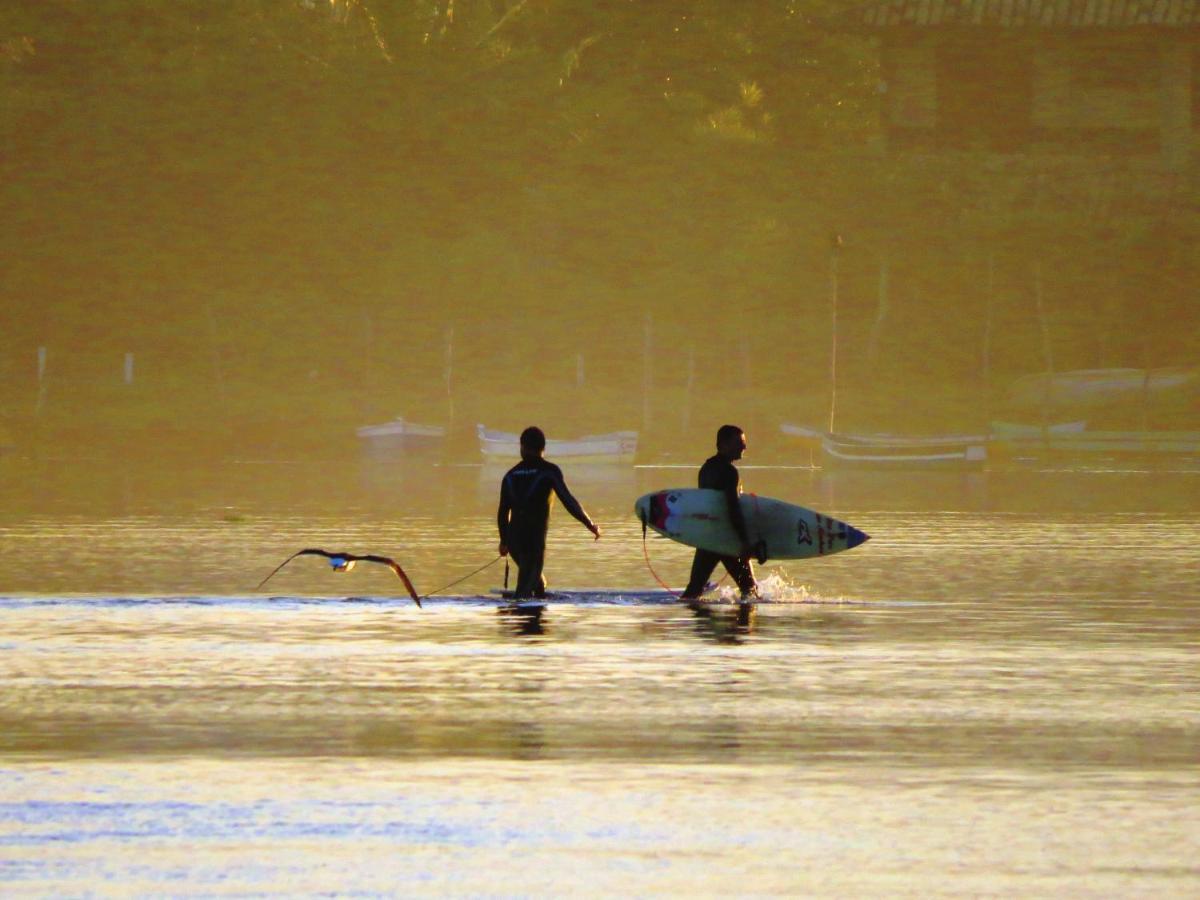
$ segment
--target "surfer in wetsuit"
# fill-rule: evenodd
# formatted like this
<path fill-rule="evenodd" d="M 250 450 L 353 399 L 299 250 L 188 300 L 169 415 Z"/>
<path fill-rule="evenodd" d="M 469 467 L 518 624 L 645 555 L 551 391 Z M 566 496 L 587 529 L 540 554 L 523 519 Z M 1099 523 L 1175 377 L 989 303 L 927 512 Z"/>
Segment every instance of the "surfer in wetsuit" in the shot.
<path fill-rule="evenodd" d="M 680 599 L 697 600 L 704 591 L 708 579 L 718 562 L 722 563 L 740 589 L 743 599 L 757 595 L 757 585 L 750 560 L 752 552 L 739 500 L 741 489 L 740 476 L 733 462 L 740 459 L 747 446 L 744 433 L 738 426 L 724 425 L 718 430 L 716 440 L 717 453 L 706 461 L 699 471 L 698 487 L 722 491 L 726 497 L 730 520 L 741 544 L 739 557 L 726 557 L 707 550 L 696 549 L 689 582 Z"/>
<path fill-rule="evenodd" d="M 520 436 L 521 461 L 507 472 L 502 481 L 497 520 L 500 537 L 499 552 L 501 556 L 510 555 L 519 569 L 514 599 L 545 597 L 545 581 L 542 574 L 548 525 L 554 495 L 558 496 L 566 510 L 586 527 L 598 541 L 602 534 L 567 488 L 560 467 L 543 459 L 546 440 L 543 432 L 538 427 L 528 427 Z"/>

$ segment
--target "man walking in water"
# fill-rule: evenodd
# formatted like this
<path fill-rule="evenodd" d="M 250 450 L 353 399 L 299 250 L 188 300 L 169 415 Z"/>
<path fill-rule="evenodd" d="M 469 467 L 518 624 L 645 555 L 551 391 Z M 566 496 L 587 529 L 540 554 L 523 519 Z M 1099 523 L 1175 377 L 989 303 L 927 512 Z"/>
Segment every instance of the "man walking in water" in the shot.
<path fill-rule="evenodd" d="M 553 495 L 557 495 L 568 512 L 585 526 L 599 540 L 601 532 L 567 488 L 560 467 L 543 459 L 546 441 L 542 429 L 530 426 L 520 436 L 521 461 L 507 472 L 502 481 L 497 520 L 500 537 L 499 552 L 501 556 L 511 555 L 519 570 L 514 599 L 541 598 L 545 596 L 545 580 L 542 574 L 546 539 Z"/>
<path fill-rule="evenodd" d="M 739 557 L 725 557 L 711 551 L 696 549 L 690 579 L 681 599 L 690 600 L 698 599 L 704 591 L 708 579 L 718 562 L 722 563 L 740 589 L 743 599 L 757 595 L 757 586 L 750 560 L 752 551 L 739 501 L 741 489 L 740 476 L 733 462 L 740 459 L 747 446 L 745 435 L 739 426 L 724 425 L 718 430 L 716 440 L 717 453 L 706 461 L 699 471 L 698 487 L 722 491 L 726 498 L 729 518 L 741 544 Z"/>

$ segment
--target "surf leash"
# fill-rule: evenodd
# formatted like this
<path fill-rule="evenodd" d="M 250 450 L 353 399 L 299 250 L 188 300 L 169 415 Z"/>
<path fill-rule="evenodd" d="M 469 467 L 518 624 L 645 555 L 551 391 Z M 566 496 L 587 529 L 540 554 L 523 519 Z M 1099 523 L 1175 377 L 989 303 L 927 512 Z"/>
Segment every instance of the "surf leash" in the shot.
<path fill-rule="evenodd" d="M 435 590 L 422 595 L 422 599 L 426 599 L 434 595 L 442 592 L 461 583 L 478 574 L 493 565 L 503 557 L 497 555 L 495 558 L 464 576 Z M 508 563 L 506 557 L 506 564 L 505 587 L 507 587 L 508 575 L 507 577 Z"/>
<path fill-rule="evenodd" d="M 647 526 L 644 518 L 642 524 L 642 538 L 643 554 L 648 570 L 658 585 L 672 595 L 677 599 L 682 599 L 682 593 L 677 591 L 666 584 L 657 574 L 652 565 L 648 554 L 647 537 Z"/>
<path fill-rule="evenodd" d="M 667 585 L 657 574 L 652 565 L 649 558 L 647 542 L 647 532 L 648 528 L 646 519 L 642 516 L 642 538 L 643 554 L 648 570 L 658 585 L 672 595 L 677 599 L 683 599 L 683 594 Z M 719 586 L 729 574 L 727 571 L 718 582 L 714 585 L 710 582 L 706 587 L 706 592 L 712 584 L 712 590 Z"/>

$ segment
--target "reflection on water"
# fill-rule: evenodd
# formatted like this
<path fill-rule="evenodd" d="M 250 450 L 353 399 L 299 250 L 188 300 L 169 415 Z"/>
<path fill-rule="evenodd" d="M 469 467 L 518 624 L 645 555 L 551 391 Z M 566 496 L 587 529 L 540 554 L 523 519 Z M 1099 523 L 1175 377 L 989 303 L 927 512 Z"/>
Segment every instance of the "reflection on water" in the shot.
<path fill-rule="evenodd" d="M 757 603 L 739 602 L 733 605 L 731 610 L 727 610 L 720 606 L 706 602 L 694 602 L 686 605 L 694 617 L 697 634 L 721 643 L 742 644 L 742 636 L 751 634 L 756 618 Z"/>
<path fill-rule="evenodd" d="M 0 548 L 9 565 L 0 606 L 0 837 L 4 894 L 85 894 L 100 882 L 143 894 L 344 892 L 441 893 L 558 893 L 585 875 L 592 892 L 693 893 L 699 876 L 712 893 L 902 894 L 936 874 L 946 893 L 1067 893 L 1188 895 L 1200 884 L 1197 747 L 1200 736 L 1196 480 L 1045 478 L 1016 492 L 1009 481 L 903 483 L 890 492 L 863 480 L 824 481 L 812 472 L 745 472 L 749 489 L 805 501 L 867 529 L 874 540 L 849 554 L 763 569 L 766 603 L 687 606 L 667 599 L 646 570 L 631 498 L 684 477 L 677 471 L 636 470 L 628 481 L 572 485 L 606 530 L 599 544 L 560 513 L 553 528 L 548 570 L 553 586 L 591 590 L 517 608 L 498 599 L 499 564 L 417 610 L 382 566 L 335 576 L 321 560 L 295 560 L 259 595 L 250 588 L 295 548 L 323 544 L 396 556 L 423 589 L 450 582 L 494 557 L 494 513 L 478 470 L 428 467 L 420 478 L 328 482 L 321 472 L 293 467 L 285 490 L 273 475 L 230 466 L 169 490 L 154 477 L 90 494 L 7 482 Z M 691 560 L 687 550 L 657 539 L 648 545 L 656 571 L 680 584 Z"/>
<path fill-rule="evenodd" d="M 755 763 L 875 760 L 908 764 L 1086 767 L 1097 765 L 1189 765 L 1194 763 L 1196 695 L 1190 609 L 1181 614 L 1173 635 L 1160 617 L 1152 630 L 1079 618 L 1062 608 L 1019 614 L 993 603 L 989 617 L 1008 620 L 1004 627 L 981 627 L 982 612 L 954 604 L 858 606 L 784 603 L 692 609 L 682 606 L 554 605 L 520 611 L 473 601 L 432 601 L 426 610 L 391 604 L 275 601 L 240 604 L 215 599 L 208 603 L 83 604 L 68 600 L 21 606 L 6 602 L 5 696 L 0 709 L 0 752 L 21 754 L 242 753 L 297 755 L 506 757 L 538 734 L 537 755 L 556 758 L 704 761 L 718 737 L 729 759 Z"/>
<path fill-rule="evenodd" d="M 5 844 L 7 893 L 82 895 L 105 893 L 172 895 L 560 896 L 565 892 L 590 895 L 779 896 L 947 896 L 1188 896 L 1196 882 L 1194 780 L 1180 773 L 1103 775 L 950 770 L 898 772 L 859 766 L 851 780 L 801 766 L 764 767 L 751 772 L 715 759 L 706 765 L 602 764 L 549 765 L 539 760 L 398 762 L 342 758 L 309 760 L 194 759 L 175 763 L 84 761 L 57 773 L 48 766 L 4 767 L 0 777 L 32 794 L 53 785 L 58 799 L 0 806 L 0 840 Z M 1153 802 L 1156 814 L 1130 820 L 1130 812 Z"/>

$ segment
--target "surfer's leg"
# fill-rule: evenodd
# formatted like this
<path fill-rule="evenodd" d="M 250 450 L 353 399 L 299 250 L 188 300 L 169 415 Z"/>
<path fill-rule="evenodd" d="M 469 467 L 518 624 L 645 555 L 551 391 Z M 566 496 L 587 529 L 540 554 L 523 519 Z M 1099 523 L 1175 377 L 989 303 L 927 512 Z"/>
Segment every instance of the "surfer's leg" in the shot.
<path fill-rule="evenodd" d="M 525 544 L 519 540 L 512 540 L 510 536 L 509 550 L 510 556 L 517 567 L 517 574 L 512 596 L 515 600 L 531 597 L 528 584 L 530 567 Z"/>
<path fill-rule="evenodd" d="M 720 558 L 719 555 L 702 549 L 696 549 L 688 584 L 681 599 L 698 599 L 703 593 L 708 580 Z"/>
<path fill-rule="evenodd" d="M 518 566 L 518 574 L 514 597 L 524 599 L 545 596 L 545 582 L 542 574 L 544 565 L 545 545 L 545 536 L 538 534 L 523 534 L 519 538 L 515 546 L 509 548 Z"/>
<path fill-rule="evenodd" d="M 527 558 L 523 558 L 518 564 L 518 575 L 515 588 L 513 595 L 514 599 L 528 599 L 534 596 L 534 580 L 532 576 L 533 567 L 529 562 Z"/>
<path fill-rule="evenodd" d="M 534 598 L 546 598 L 546 583 L 543 573 L 545 554 L 545 536 L 543 535 L 529 550 L 530 587 Z"/>
<path fill-rule="evenodd" d="M 757 596 L 757 585 L 750 559 L 727 557 L 721 560 L 725 568 L 738 586 L 743 598 L 750 596 Z"/>

